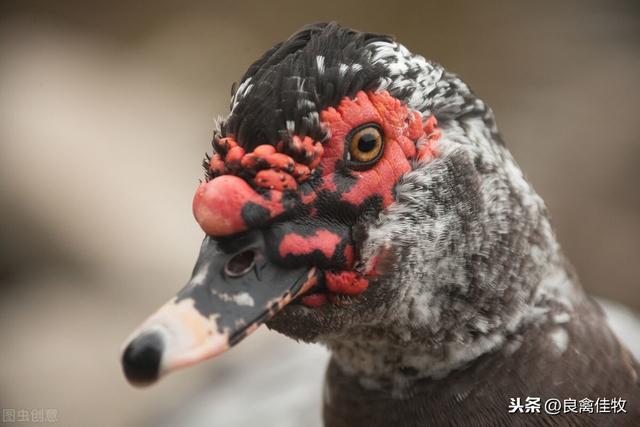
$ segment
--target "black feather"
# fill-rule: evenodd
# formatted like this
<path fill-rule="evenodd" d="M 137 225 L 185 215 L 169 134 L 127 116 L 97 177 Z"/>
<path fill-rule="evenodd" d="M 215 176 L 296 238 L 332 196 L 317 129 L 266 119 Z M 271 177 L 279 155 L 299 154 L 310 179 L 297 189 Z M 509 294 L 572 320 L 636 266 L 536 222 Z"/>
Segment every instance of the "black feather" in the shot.
<path fill-rule="evenodd" d="M 295 122 L 295 133 L 301 136 L 309 136 L 318 141 L 325 141 L 327 135 L 315 115 L 329 106 L 335 106 L 343 97 L 352 97 L 359 91 L 376 87 L 387 72 L 382 65 L 372 65 L 368 44 L 381 40 L 392 41 L 391 36 L 360 32 L 342 27 L 335 23 L 316 23 L 305 27 L 285 41 L 276 45 L 250 66 L 243 78 L 243 82 L 250 78 L 251 89 L 245 96 L 241 96 L 227 121 L 223 136 L 234 136 L 239 144 L 250 150 L 261 144 L 277 144 L 282 137 L 287 121 Z M 324 57 L 324 68 L 319 70 L 317 56 Z M 341 73 L 339 68 L 346 65 L 346 71 Z"/>

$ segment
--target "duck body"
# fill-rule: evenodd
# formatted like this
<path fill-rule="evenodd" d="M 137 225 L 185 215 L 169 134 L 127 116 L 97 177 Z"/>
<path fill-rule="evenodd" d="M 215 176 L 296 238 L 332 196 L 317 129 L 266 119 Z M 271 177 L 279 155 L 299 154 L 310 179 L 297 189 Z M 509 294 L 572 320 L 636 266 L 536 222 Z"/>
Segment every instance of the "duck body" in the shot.
<path fill-rule="evenodd" d="M 327 427 L 358 426 L 499 425 L 632 425 L 639 417 L 638 364 L 608 328 L 601 311 L 584 294 L 557 241 L 544 203 L 527 181 L 501 139 L 491 109 L 457 76 L 411 52 L 388 36 L 359 32 L 333 24 L 312 24 L 275 46 L 251 66 L 234 90 L 229 117 L 219 120 L 213 139 L 214 153 L 205 159 L 206 177 L 194 196 L 193 213 L 206 235 L 191 279 L 177 295 L 133 333 L 123 349 L 123 366 L 128 379 L 135 384 L 148 384 L 165 373 L 216 355 L 236 344 L 263 323 L 293 339 L 324 344 L 333 352 L 325 386 L 324 417 Z M 624 399 L 626 413 L 548 414 L 543 405 L 537 413 L 520 413 L 516 402 L 539 398 L 542 405 L 550 399 Z"/>

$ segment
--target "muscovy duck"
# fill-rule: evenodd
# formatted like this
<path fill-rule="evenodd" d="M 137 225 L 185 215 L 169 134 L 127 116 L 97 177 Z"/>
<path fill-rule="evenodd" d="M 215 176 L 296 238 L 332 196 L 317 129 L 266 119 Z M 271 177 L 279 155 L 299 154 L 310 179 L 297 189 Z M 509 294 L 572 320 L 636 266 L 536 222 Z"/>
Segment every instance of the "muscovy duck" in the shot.
<path fill-rule="evenodd" d="M 125 343 L 122 359 L 125 376 L 136 386 L 151 383 L 167 372 L 215 356 L 239 342 L 262 324 L 300 341 L 324 343 L 332 352 L 324 393 L 324 419 L 326 426 L 523 425 L 633 425 L 640 416 L 639 365 L 606 325 L 602 312 L 581 288 L 554 235 L 544 203 L 525 178 L 500 137 L 492 111 L 457 76 L 409 51 L 390 36 L 360 32 L 331 23 L 309 25 L 271 49 L 252 65 L 233 90 L 229 116 L 218 120 L 213 139 L 213 153 L 204 160 L 206 176 L 194 195 L 193 214 L 206 235 L 190 281 L 177 295 L 141 325 Z M 610 411 L 547 409 L 546 403 L 608 399 Z M 612 399 L 620 410 L 613 414 Z"/>

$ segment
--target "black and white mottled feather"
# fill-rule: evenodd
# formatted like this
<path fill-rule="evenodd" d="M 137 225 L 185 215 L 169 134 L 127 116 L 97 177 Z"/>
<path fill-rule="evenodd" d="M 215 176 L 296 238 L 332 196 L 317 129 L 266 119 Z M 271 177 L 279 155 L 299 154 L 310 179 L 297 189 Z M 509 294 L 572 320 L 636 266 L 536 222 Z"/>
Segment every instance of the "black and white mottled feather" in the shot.
<path fill-rule="evenodd" d="M 411 52 L 389 37 L 357 32 L 331 24 L 317 24 L 306 28 L 266 53 L 244 76 L 233 97 L 231 114 L 221 130 L 254 145 L 277 142 L 283 131 L 327 138 L 317 112 L 360 90 L 385 90 L 424 117 L 436 116 L 442 134 L 436 159 L 416 165 L 395 187 L 395 202 L 379 215 L 360 225 L 360 270 L 364 273 L 383 256 L 389 267 L 363 295 L 338 309 L 315 311 L 302 306 L 288 306 L 269 322 L 269 326 L 297 339 L 324 343 L 332 352 L 325 393 L 325 420 L 326 426 L 529 425 L 635 425 L 640 415 L 640 388 L 637 363 L 609 330 L 602 311 L 586 296 L 557 241 L 544 203 L 527 181 L 500 138 L 492 111 L 455 75 Z M 507 414 L 508 398 L 530 396 L 579 399 L 620 397 L 627 401 L 627 414 L 609 415 L 528 416 Z"/>

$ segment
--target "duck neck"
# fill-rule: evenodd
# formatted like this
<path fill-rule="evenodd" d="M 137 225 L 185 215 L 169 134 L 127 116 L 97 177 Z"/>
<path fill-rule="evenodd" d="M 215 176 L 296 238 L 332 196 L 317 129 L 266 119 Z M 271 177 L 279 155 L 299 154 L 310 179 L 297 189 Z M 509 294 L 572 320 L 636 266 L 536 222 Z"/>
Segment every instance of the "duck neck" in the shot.
<path fill-rule="evenodd" d="M 369 329 L 366 334 L 347 340 L 338 340 L 326 343 L 331 351 L 334 364 L 347 375 L 358 379 L 363 388 L 378 390 L 388 390 L 394 395 L 401 396 L 414 382 L 428 378 L 439 379 L 444 377 L 453 370 L 466 365 L 484 354 L 493 351 L 505 343 L 507 337 L 497 334 L 479 338 L 471 344 L 439 343 L 421 340 L 413 331 L 397 335 L 393 332 Z"/>
<path fill-rule="evenodd" d="M 552 246 L 553 250 L 548 252 L 545 267 L 531 270 L 530 276 L 537 282 L 521 294 L 522 302 L 515 310 L 497 309 L 483 317 L 485 301 L 472 295 L 457 294 L 449 290 L 445 296 L 435 293 L 420 297 L 414 295 L 399 306 L 390 305 L 388 311 L 379 317 L 386 320 L 374 325 L 369 324 L 352 327 L 336 336 L 327 338 L 324 343 L 331 350 L 334 364 L 347 375 L 357 379 L 364 388 L 389 390 L 394 395 L 401 396 L 413 383 L 427 379 L 439 380 L 447 377 L 450 373 L 472 365 L 477 359 L 521 343 L 533 326 L 571 318 L 575 306 L 582 304 L 585 297 L 571 270 L 556 244 Z M 449 305 L 443 307 L 441 298 L 454 299 Z M 420 323 L 419 315 L 428 321 Z M 514 292 L 505 287 L 505 293 Z"/>
<path fill-rule="evenodd" d="M 467 366 L 476 359 L 505 345 L 510 339 L 509 335 L 500 332 L 474 337 L 470 335 L 461 341 L 442 342 L 438 339 L 424 339 L 420 330 L 397 331 L 369 327 L 360 331 L 353 331 L 349 340 L 330 340 L 326 343 L 331 351 L 334 364 L 347 375 L 358 379 L 362 387 L 369 389 L 388 390 L 395 396 L 402 396 L 414 382 L 430 378 L 438 380 L 445 377 L 452 371 Z"/>

